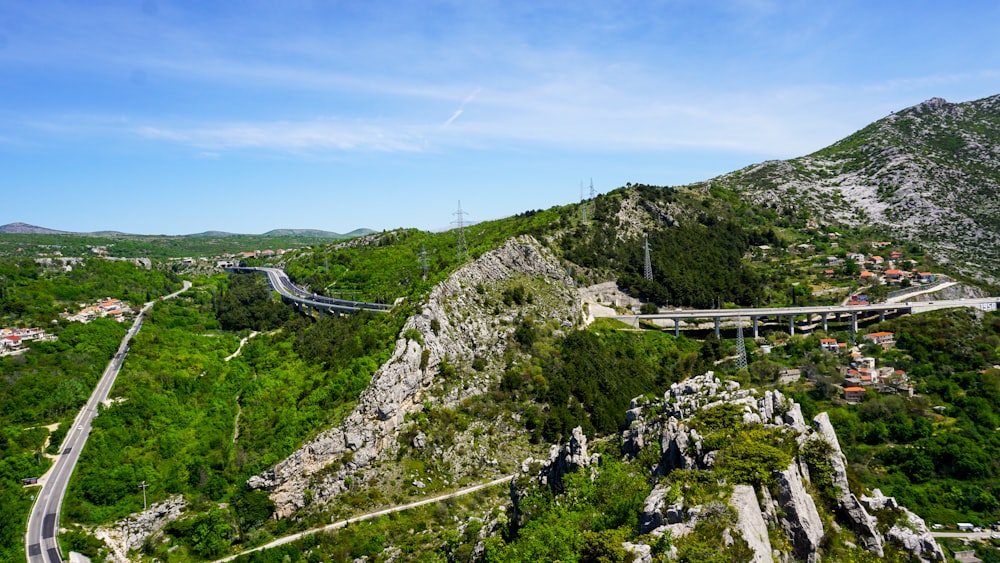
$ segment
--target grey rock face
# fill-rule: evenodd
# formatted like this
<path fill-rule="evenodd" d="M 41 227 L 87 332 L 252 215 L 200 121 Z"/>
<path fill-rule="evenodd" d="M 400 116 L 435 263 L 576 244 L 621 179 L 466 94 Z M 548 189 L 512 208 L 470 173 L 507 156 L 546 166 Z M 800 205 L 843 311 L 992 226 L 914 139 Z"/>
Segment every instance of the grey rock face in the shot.
<path fill-rule="evenodd" d="M 780 523 L 791 541 L 794 553 L 799 559 L 811 561 L 817 560 L 818 549 L 824 533 L 823 525 L 814 501 L 805 489 L 798 465 L 794 461 L 787 469 L 776 474 L 778 493 L 776 500 L 784 514 L 780 519 Z"/>
<path fill-rule="evenodd" d="M 820 438 L 830 444 L 832 451 L 829 460 L 833 469 L 832 479 L 835 488 L 838 492 L 837 498 L 838 508 L 846 517 L 850 526 L 864 547 L 868 550 L 881 556 L 883 552 L 882 537 L 878 532 L 876 519 L 868 513 L 855 495 L 850 491 L 846 471 L 846 458 L 840 448 L 836 433 L 829 420 L 828 414 L 824 412 L 814 417 L 814 425 Z"/>
<path fill-rule="evenodd" d="M 600 454 L 587 455 L 587 439 L 580 426 L 574 428 L 568 444 L 562 447 L 555 445 L 550 449 L 550 459 L 538 468 L 536 460 L 530 459 L 524 460 L 521 465 L 521 478 L 516 478 L 511 481 L 510 492 L 513 507 L 511 523 L 516 527 L 521 524 L 520 502 L 528 493 L 527 487 L 532 482 L 537 486 L 549 487 L 556 492 L 562 492 L 564 476 L 588 466 L 600 464 Z"/>
<path fill-rule="evenodd" d="M 730 500 L 730 504 L 737 512 L 737 522 L 736 527 L 750 547 L 754 552 L 753 563 L 773 563 L 772 549 L 766 524 L 762 515 L 762 511 L 753 488 L 747 485 L 735 485 Z"/>
<path fill-rule="evenodd" d="M 182 496 L 178 495 L 161 502 L 152 504 L 145 511 L 134 514 L 125 519 L 116 521 L 113 525 L 106 527 L 96 527 L 92 534 L 97 538 L 105 542 L 109 549 L 107 560 L 114 563 L 126 563 L 130 560 L 126 554 L 130 551 L 141 549 L 147 539 L 160 531 L 165 525 L 181 516 L 186 506 L 186 502 Z"/>
<path fill-rule="evenodd" d="M 639 518 L 639 534 L 646 534 L 665 524 L 664 509 L 665 497 L 671 488 L 658 485 L 657 484 L 647 497 L 644 502 L 643 510 Z"/>
<path fill-rule="evenodd" d="M 818 415 L 810 428 L 804 421 L 800 406 L 776 390 L 757 394 L 753 389 L 743 389 L 734 381 L 721 381 L 710 372 L 672 385 L 661 401 L 651 402 L 637 398 L 632 401 L 628 415 L 631 425 L 622 435 L 624 451 L 636 457 L 644 447 L 659 447 L 660 461 L 654 473 L 666 474 L 675 469 L 710 469 L 719 451 L 706 451 L 702 437 L 689 426 L 688 419 L 704 409 L 725 403 L 742 407 L 743 422 L 780 429 L 793 435 L 800 447 L 810 440 L 822 440 L 830 445 L 829 461 L 832 468 L 830 477 L 836 491 L 837 502 L 834 526 L 844 524 L 853 530 L 861 547 L 880 556 L 884 554 L 885 538 L 878 532 L 876 519 L 849 489 L 846 471 L 847 462 L 840 448 L 837 436 L 825 412 Z M 751 502 L 744 487 L 736 484 L 731 505 L 745 511 L 739 530 L 761 559 L 792 556 L 797 560 L 815 561 L 820 555 L 819 548 L 825 530 L 814 500 L 805 486 L 815 468 L 810 468 L 803 457 L 797 455 L 784 471 L 774 473 L 778 493 L 773 497 L 766 486 L 759 489 L 760 506 L 755 498 Z M 700 509 L 693 506 L 684 512 L 683 501 L 676 506 L 663 507 L 665 488 L 658 488 L 647 498 L 642 517 L 643 529 L 653 534 L 668 529 L 678 538 L 692 529 Z M 888 538 L 918 556 L 932 559 L 937 557 L 932 537 L 911 532 L 922 528 L 922 521 L 916 526 L 901 525 Z M 792 544 L 792 553 L 774 557 L 762 541 L 755 545 L 752 536 L 760 538 L 761 522 L 781 527 Z M 866 504 L 882 502 L 894 509 L 898 508 L 894 500 L 882 497 L 872 500 L 865 497 Z M 755 506 L 761 520 L 749 516 Z M 662 412 L 652 417 L 648 412 Z"/>
<path fill-rule="evenodd" d="M 394 443 L 395 436 L 407 414 L 421 409 L 424 392 L 433 384 L 441 361 L 445 359 L 452 363 L 470 363 L 474 357 L 500 358 L 514 329 L 513 324 L 494 323 L 493 306 L 478 301 L 476 286 L 493 287 L 513 279 L 541 280 L 546 286 L 545 302 L 531 305 L 538 317 L 561 319 L 567 327 L 579 323 L 580 309 L 571 280 L 556 258 L 533 238 L 526 236 L 510 240 L 497 250 L 487 253 L 457 271 L 434 289 L 420 313 L 409 318 L 404 325 L 392 356 L 374 375 L 354 410 L 339 427 L 325 431 L 274 467 L 248 480 L 249 487 L 270 491 L 278 517 L 287 517 L 305 505 L 304 489 L 313 490 L 313 502 L 325 502 L 344 491 L 344 476 L 369 464 Z M 487 370 L 474 376 L 452 396 L 445 398 L 450 403 L 488 390 L 491 376 Z M 338 471 L 320 471 L 339 459 L 350 450 L 353 459 Z M 413 329 L 420 333 L 423 344 L 402 336 Z M 427 352 L 427 369 L 421 369 L 422 356 Z"/>
<path fill-rule="evenodd" d="M 901 547 L 918 557 L 923 561 L 942 561 L 946 560 L 943 550 L 930 533 L 925 522 L 921 518 L 904 507 L 900 506 L 894 498 L 884 496 L 879 489 L 873 489 L 871 496 L 862 496 L 861 501 L 868 505 L 872 510 L 892 510 L 901 512 L 902 517 L 887 533 L 887 540 Z"/>

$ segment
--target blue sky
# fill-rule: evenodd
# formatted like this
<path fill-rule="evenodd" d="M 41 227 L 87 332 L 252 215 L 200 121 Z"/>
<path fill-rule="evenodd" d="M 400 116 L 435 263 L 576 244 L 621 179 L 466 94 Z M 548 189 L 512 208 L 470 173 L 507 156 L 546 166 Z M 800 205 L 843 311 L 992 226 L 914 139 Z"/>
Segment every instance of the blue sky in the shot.
<path fill-rule="evenodd" d="M 342 232 L 358 228 L 448 228 L 459 201 L 471 222 L 578 201 L 581 183 L 603 193 L 631 181 L 671 186 L 707 179 L 762 160 L 804 155 L 827 145 L 881 117 L 934 96 L 962 102 L 1000 93 L 1000 2 L 970 0 L 959 5 L 936 1 L 572 1 L 247 1 L 232 2 L 4 0 L 0 12 L 0 224 L 18 221 L 70 231 L 116 230 L 152 234 L 188 234 L 212 229 L 255 234 L 275 228 L 313 228 Z"/>

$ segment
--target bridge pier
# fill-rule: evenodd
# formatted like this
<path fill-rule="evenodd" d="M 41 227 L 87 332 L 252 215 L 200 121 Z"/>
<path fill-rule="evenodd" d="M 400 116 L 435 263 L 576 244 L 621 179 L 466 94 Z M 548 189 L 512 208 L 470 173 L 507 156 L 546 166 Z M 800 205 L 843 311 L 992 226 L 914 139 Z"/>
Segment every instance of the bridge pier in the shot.
<path fill-rule="evenodd" d="M 752 318 L 753 336 L 755 340 L 759 338 L 758 322 L 759 318 L 760 317 L 754 316 L 750 318 Z"/>
<path fill-rule="evenodd" d="M 673 319 L 674 323 L 674 333 L 675 337 L 679 337 L 680 335 L 680 320 L 679 318 L 675 318 Z"/>
<path fill-rule="evenodd" d="M 858 317 L 857 313 L 852 313 L 851 316 L 851 332 L 855 334 L 858 330 Z"/>
<path fill-rule="evenodd" d="M 880 322 L 884 322 L 886 317 L 886 313 L 884 310 L 880 312 Z"/>
<path fill-rule="evenodd" d="M 714 321 L 715 327 L 715 334 L 718 339 L 720 336 L 720 318 L 716 316 Z"/>
<path fill-rule="evenodd" d="M 795 325 L 794 327 L 795 316 L 793 315 L 789 315 L 789 335 L 791 336 L 795 334 Z"/>
<path fill-rule="evenodd" d="M 823 330 L 824 332 L 828 332 L 828 314 L 826 313 L 822 313 L 822 324 Z"/>

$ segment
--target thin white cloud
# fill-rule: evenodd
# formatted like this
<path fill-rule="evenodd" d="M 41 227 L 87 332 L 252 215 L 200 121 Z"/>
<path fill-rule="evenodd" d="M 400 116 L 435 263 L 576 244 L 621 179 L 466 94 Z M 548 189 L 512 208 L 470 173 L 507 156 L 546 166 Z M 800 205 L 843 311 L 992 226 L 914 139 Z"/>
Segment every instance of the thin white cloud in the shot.
<path fill-rule="evenodd" d="M 443 127 L 448 127 L 463 113 L 463 109 L 459 108 L 447 119 L 443 125 Z"/>
<path fill-rule="evenodd" d="M 446 121 L 443 125 L 443 127 L 447 128 L 460 116 L 464 113 L 465 107 L 473 101 L 477 95 L 481 92 L 482 88 L 478 87 L 469 95 L 464 99 L 458 108 Z"/>
<path fill-rule="evenodd" d="M 264 149 L 300 152 L 331 150 L 344 151 L 416 152 L 424 149 L 421 139 L 404 131 L 391 131 L 386 128 L 368 124 L 346 124 L 323 119 L 314 121 L 289 122 L 233 123 L 191 128 L 155 126 L 145 126 L 134 129 L 134 133 L 149 139 L 170 141 L 214 152 L 229 149 Z"/>

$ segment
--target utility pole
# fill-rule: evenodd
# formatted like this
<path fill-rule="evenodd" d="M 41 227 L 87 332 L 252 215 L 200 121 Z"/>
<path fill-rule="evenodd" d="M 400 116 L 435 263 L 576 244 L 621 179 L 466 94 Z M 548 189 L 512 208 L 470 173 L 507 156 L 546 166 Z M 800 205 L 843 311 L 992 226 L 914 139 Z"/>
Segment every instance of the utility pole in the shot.
<path fill-rule="evenodd" d="M 465 225 L 464 220 L 465 213 L 462 209 L 460 199 L 458 202 L 458 210 L 452 215 L 456 215 L 457 219 L 454 223 L 457 228 L 457 258 L 459 263 L 463 262 L 466 256 L 467 250 L 464 228 Z"/>
<path fill-rule="evenodd" d="M 140 483 L 139 487 L 143 489 L 144 510 L 143 508 L 144 512 L 147 508 L 146 487 L 147 489 L 148 484 L 144 480 Z"/>

